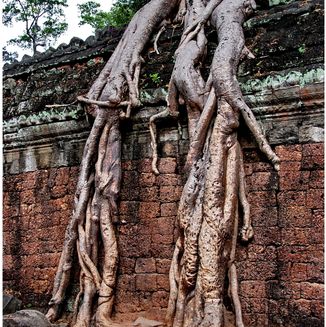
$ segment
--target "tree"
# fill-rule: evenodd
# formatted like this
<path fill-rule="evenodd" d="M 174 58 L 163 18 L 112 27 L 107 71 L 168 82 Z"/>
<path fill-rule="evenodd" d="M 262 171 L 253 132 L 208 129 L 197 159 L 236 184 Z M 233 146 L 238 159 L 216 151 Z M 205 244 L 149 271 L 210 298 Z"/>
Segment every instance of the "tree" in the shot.
<path fill-rule="evenodd" d="M 99 10 L 100 6 L 100 4 L 96 2 L 92 1 L 89 1 L 81 4 L 77 4 L 80 13 L 79 16 L 80 19 L 79 26 L 86 25 L 90 25 L 94 30 L 98 29 L 102 29 L 107 26 L 109 25 L 109 18 L 110 16 L 108 12 L 105 12 L 101 10 Z"/>
<path fill-rule="evenodd" d="M 14 62 L 18 57 L 18 53 L 16 52 L 12 52 L 8 51 L 6 47 L 3 47 L 2 55 L 2 59 L 4 63 L 9 63 L 9 64 Z"/>
<path fill-rule="evenodd" d="M 32 49 L 35 54 L 39 46 L 43 47 L 48 46 L 52 43 L 63 33 L 67 30 L 68 24 L 63 21 L 64 16 L 63 7 L 67 7 L 67 0 L 4 0 L 3 15 L 3 22 L 5 26 L 9 26 L 13 24 L 13 22 L 23 22 L 25 26 L 23 33 L 19 36 L 10 40 L 8 44 L 14 44 L 26 49 Z"/>
<path fill-rule="evenodd" d="M 113 5 L 109 13 L 99 9 L 100 8 L 100 4 L 94 1 L 89 1 L 82 4 L 77 5 L 80 12 L 80 21 L 79 26 L 87 24 L 91 26 L 94 30 L 98 29 L 102 29 L 108 26 L 117 27 L 121 27 L 129 23 L 134 14 L 146 3 L 149 1 L 147 0 L 117 0 Z"/>
<path fill-rule="evenodd" d="M 159 175 L 157 167 L 156 122 L 163 117 L 178 117 L 179 101 L 184 101 L 187 110 L 190 144 L 184 171 L 186 180 L 178 209 L 179 236 L 176 243 L 170 271 L 170 295 L 166 319 L 166 326 L 223 327 L 225 286 L 227 282 L 237 327 L 243 326 L 238 290 L 236 267 L 234 263 L 238 231 L 245 242 L 254 235 L 250 219 L 250 208 L 246 195 L 242 150 L 237 135 L 240 115 L 254 136 L 260 149 L 278 170 L 279 159 L 268 144 L 252 112 L 245 102 L 236 75 L 239 62 L 253 54 L 246 48 L 242 26 L 243 22 L 255 8 L 255 2 L 251 0 L 152 0 L 135 14 L 114 52 L 86 95 L 79 96 L 78 100 L 88 107 L 89 112 L 95 112 L 95 121 L 85 146 L 75 198 L 75 209 L 65 235 L 65 241 L 54 284 L 53 294 L 47 316 L 54 320 L 69 284 L 74 251 L 76 247 L 81 270 L 80 281 L 80 291 L 76 299 L 74 326 L 89 326 L 92 315 L 94 296 L 98 293 L 95 309 L 95 325 L 99 327 L 112 326 L 111 317 L 115 288 L 118 254 L 114 223 L 118 218 L 117 202 L 119 194 L 121 173 L 121 141 L 119 121 L 130 116 L 133 107 L 140 106 L 138 84 L 143 51 L 155 31 L 161 32 L 168 23 L 183 22 L 184 28 L 178 48 L 175 54 L 175 64 L 169 85 L 166 110 L 150 118 L 153 155 L 153 171 Z M 205 80 L 201 73 L 200 66 L 205 59 L 207 41 L 204 28 L 209 24 L 218 32 L 217 46 L 211 65 L 209 77 Z M 99 239 L 103 242 L 104 258 L 103 267 L 98 268 Z M 239 229 L 239 212 L 243 212 L 243 224 Z"/>

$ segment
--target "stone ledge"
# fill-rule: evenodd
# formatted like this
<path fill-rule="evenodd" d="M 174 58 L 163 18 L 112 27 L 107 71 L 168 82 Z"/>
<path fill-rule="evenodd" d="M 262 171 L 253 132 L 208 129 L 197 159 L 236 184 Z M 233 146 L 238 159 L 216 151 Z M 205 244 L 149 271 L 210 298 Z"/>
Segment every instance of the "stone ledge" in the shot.
<path fill-rule="evenodd" d="M 321 68 L 317 68 L 304 72 L 295 71 L 285 72 L 260 79 L 250 79 L 240 84 L 242 90 L 250 107 L 257 116 L 266 116 L 271 115 L 271 117 L 284 116 L 284 113 L 299 114 L 308 114 L 307 109 L 311 108 L 315 109 L 323 107 L 323 90 L 324 70 Z M 48 108 L 28 116 L 22 115 L 9 119 L 3 121 L 3 126 L 4 134 L 19 133 L 21 129 L 31 126 L 43 125 L 55 122 L 73 124 L 73 120 L 85 120 L 86 115 L 81 106 L 75 105 L 69 105 L 62 107 L 54 107 Z M 147 123 L 149 118 L 152 114 L 157 112 L 157 109 L 150 109 L 149 107 L 156 107 L 162 104 L 165 105 L 165 100 L 167 93 L 166 88 L 159 88 L 155 89 L 146 89 L 141 91 L 141 100 L 145 106 L 136 112 L 132 119 L 133 123 L 143 122 Z M 4 142 L 6 144 L 6 136 Z"/>
<path fill-rule="evenodd" d="M 250 80 L 241 85 L 246 94 L 245 98 L 255 115 L 271 145 L 316 142 L 323 142 L 324 120 L 323 74 L 318 69 L 301 74 L 297 72 L 282 76 L 272 76 L 262 80 Z M 4 172 L 10 174 L 54 167 L 78 165 L 81 159 L 84 144 L 88 135 L 90 127 L 82 108 L 75 105 L 62 108 L 51 108 L 43 111 L 37 115 L 33 114 L 29 117 L 19 117 L 4 122 Z M 148 126 L 149 118 L 154 114 L 165 109 L 165 97 L 167 93 L 166 89 L 159 88 L 154 90 L 146 90 L 142 92 L 142 101 L 147 105 L 135 111 L 130 121 L 122 122 L 123 145 L 122 150 L 124 159 L 151 158 L 150 137 Z M 186 152 L 188 141 L 185 112 L 181 109 L 182 136 L 178 134 L 176 121 L 168 118 L 162 123 L 159 129 L 159 146 L 163 149 L 161 155 L 169 155 L 172 149 L 182 155 Z M 256 147 L 255 143 L 244 125 L 239 132 L 241 141 L 244 147 Z M 170 151 L 168 154 L 163 151 Z"/>

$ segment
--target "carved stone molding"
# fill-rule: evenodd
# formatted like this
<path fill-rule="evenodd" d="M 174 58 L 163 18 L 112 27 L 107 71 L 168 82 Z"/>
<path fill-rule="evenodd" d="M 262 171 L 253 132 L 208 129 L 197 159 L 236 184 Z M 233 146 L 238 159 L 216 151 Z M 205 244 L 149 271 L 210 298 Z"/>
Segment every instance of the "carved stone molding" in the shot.
<path fill-rule="evenodd" d="M 83 146 L 88 134 L 90 127 L 83 109 L 75 105 L 61 108 L 46 108 L 39 113 L 28 116 L 21 116 L 4 122 L 4 173 L 13 174 L 52 167 L 77 165 L 81 158 Z M 307 84 L 303 83 L 305 76 L 313 73 L 296 74 L 296 80 L 292 80 L 292 85 L 288 85 L 288 78 L 283 77 L 283 84 L 279 83 L 280 77 L 258 82 L 249 81 L 242 85 L 245 92 L 247 102 L 251 106 L 271 145 L 292 143 L 323 142 L 323 123 L 324 101 L 323 94 L 324 84 L 316 76 L 321 76 L 315 72 L 315 83 Z M 148 122 L 151 115 L 164 109 L 166 90 L 161 88 L 154 90 L 146 90 L 142 92 L 142 100 L 146 105 L 134 113 L 131 124 L 126 123 L 123 148 L 124 159 L 133 159 L 133 148 L 137 147 L 141 148 L 142 155 L 149 158 L 151 154 Z M 167 126 L 160 134 L 159 141 L 176 143 L 182 155 L 182 149 L 187 147 L 187 141 L 186 128 L 183 128 L 183 135 L 179 135 L 177 129 L 167 122 Z M 245 137 L 243 143 L 249 147 L 254 146 L 249 137 Z"/>

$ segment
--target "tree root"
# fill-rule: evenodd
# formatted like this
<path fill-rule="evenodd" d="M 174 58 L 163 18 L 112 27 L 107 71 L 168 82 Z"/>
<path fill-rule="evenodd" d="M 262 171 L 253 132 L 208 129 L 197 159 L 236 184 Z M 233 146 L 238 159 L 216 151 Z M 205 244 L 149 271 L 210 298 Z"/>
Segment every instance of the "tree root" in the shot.
<path fill-rule="evenodd" d="M 179 47 L 177 51 L 185 44 L 186 44 L 197 36 L 198 33 L 206 23 L 209 19 L 212 13 L 215 9 L 222 1 L 223 0 L 210 0 L 203 11 L 200 16 L 196 19 L 187 27 L 183 33 Z"/>
<path fill-rule="evenodd" d="M 158 41 L 161 35 L 166 29 L 166 26 L 170 23 L 166 21 L 163 21 L 161 25 L 162 25 L 159 30 L 154 40 L 154 52 L 155 50 L 156 54 L 160 54 L 159 50 L 158 49 Z"/>
<path fill-rule="evenodd" d="M 156 121 L 163 119 L 161 118 L 166 118 L 170 117 L 177 118 L 178 116 L 179 115 L 172 114 L 170 110 L 168 109 L 167 109 L 151 117 L 149 123 L 149 128 L 151 137 L 152 157 L 152 170 L 156 175 L 160 175 L 157 167 L 158 156 L 157 147 L 157 134 Z"/>
<path fill-rule="evenodd" d="M 236 77 L 239 61 L 254 55 L 245 47 L 242 26 L 247 14 L 253 11 L 255 4 L 253 0 L 152 0 L 135 15 L 127 28 L 116 49 L 86 95 L 76 98 L 85 105 L 96 118 L 84 150 L 75 197 L 75 208 L 65 235 L 65 242 L 54 283 L 53 294 L 47 315 L 50 320 L 55 319 L 69 283 L 75 247 L 81 268 L 80 289 L 76 299 L 73 326 L 78 327 L 89 327 L 93 316 L 97 327 L 115 326 L 111 319 L 113 307 L 118 259 L 118 249 L 114 222 L 118 221 L 118 200 L 121 176 L 121 139 L 118 119 L 131 117 L 132 109 L 140 105 L 138 88 L 142 59 L 142 51 L 154 32 L 159 29 L 154 42 L 154 50 L 159 53 L 157 43 L 167 21 L 184 21 L 184 30 L 176 55 L 175 65 L 169 84 L 166 109 L 150 118 L 149 125 L 153 153 L 152 170 L 158 175 L 157 121 L 169 117 L 178 118 L 179 104 L 183 101 L 188 115 L 189 149 L 185 166 L 186 181 L 179 204 L 178 213 L 179 234 L 172 260 L 170 271 L 170 295 L 165 324 L 170 327 L 224 327 L 223 305 L 225 278 L 229 274 L 229 291 L 235 313 L 237 327 L 244 327 L 239 298 L 235 254 L 239 227 L 238 206 L 242 206 L 244 216 L 240 234 L 243 241 L 248 241 L 253 235 L 250 216 L 250 207 L 246 196 L 245 177 L 242 152 L 237 135 L 240 113 L 253 134 L 260 149 L 278 170 L 279 159 L 270 147 L 253 114 L 245 102 Z M 207 82 L 201 75 L 201 66 L 207 53 L 207 42 L 204 26 L 210 23 L 215 27 L 218 35 L 218 43 Z M 100 241 L 104 248 L 104 261 L 99 265 L 98 255 Z M 98 298 L 95 305 L 96 293 Z"/>
<path fill-rule="evenodd" d="M 63 301 L 65 291 L 70 281 L 70 273 L 72 266 L 72 257 L 76 246 L 80 263 L 82 270 L 80 292 L 75 303 L 76 311 L 76 317 L 75 326 L 89 326 L 92 309 L 92 303 L 94 295 L 98 291 L 98 300 L 96 314 L 96 325 L 105 325 L 109 322 L 112 310 L 118 254 L 113 221 L 117 220 L 117 199 L 120 187 L 121 169 L 121 141 L 119 129 L 119 107 L 127 106 L 126 113 L 121 113 L 121 117 L 130 117 L 132 107 L 139 105 L 139 95 L 138 86 L 140 67 L 142 61 L 141 54 L 152 33 L 158 24 L 169 16 L 174 7 L 178 4 L 178 0 L 153 0 L 136 14 L 129 25 L 117 48 L 92 86 L 86 96 L 79 96 L 77 100 L 91 106 L 95 121 L 85 146 L 75 197 L 75 208 L 74 213 L 66 231 L 64 246 L 54 283 L 53 294 L 47 316 L 50 320 L 56 319 L 60 303 Z M 98 271 L 97 264 L 98 242 L 99 230 L 104 247 L 104 259 L 102 277 Z M 96 156 L 98 157 L 97 164 L 93 163 Z M 81 306 L 79 302 L 83 294 Z M 125 100 L 126 95 L 129 99 Z"/>

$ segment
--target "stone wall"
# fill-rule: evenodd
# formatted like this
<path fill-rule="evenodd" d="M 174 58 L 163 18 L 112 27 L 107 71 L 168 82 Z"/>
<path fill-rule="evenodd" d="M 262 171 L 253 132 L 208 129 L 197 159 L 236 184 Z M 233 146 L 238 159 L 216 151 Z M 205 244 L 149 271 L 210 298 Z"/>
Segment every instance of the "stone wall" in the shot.
<path fill-rule="evenodd" d="M 248 244 L 239 244 L 237 259 L 241 299 L 246 326 L 323 326 L 323 98 L 323 19 L 322 2 L 316 1 L 262 2 L 255 16 L 246 23 L 247 44 L 257 57 L 240 65 L 239 74 L 242 90 L 273 147 L 282 160 L 278 174 L 257 149 L 247 128 L 241 127 L 240 139 L 244 148 L 246 177 L 255 233 L 254 240 Z M 3 190 L 4 290 L 18 295 L 26 306 L 45 307 L 51 296 L 52 285 L 64 237 L 64 231 L 72 211 L 73 197 L 82 150 L 91 122 L 81 107 L 73 103 L 77 94 L 85 92 L 113 51 L 121 31 L 100 32 L 83 42 L 75 37 L 69 44 L 4 68 L 4 181 Z M 151 172 L 151 154 L 148 121 L 151 115 L 163 109 L 169 73 L 173 67 L 172 56 L 180 31 L 171 29 L 164 34 L 159 43 L 161 55 L 157 55 L 149 49 L 141 76 L 144 107 L 134 112 L 132 120 L 122 122 L 123 144 L 123 174 L 119 208 L 121 220 L 117 223 L 120 259 L 115 310 L 120 317 L 146 312 L 147 317 L 157 318 L 164 314 L 169 293 L 168 272 L 176 235 L 174 225 L 179 197 L 182 189 L 181 174 L 188 143 L 185 112 L 181 107 L 181 134 L 175 121 L 167 120 L 160 125 L 159 150 L 159 177 Z M 79 271 L 75 270 L 75 286 L 68 291 L 66 311 L 71 310 L 73 294 L 77 292 Z M 215 34 L 211 31 L 209 41 L 209 59 L 215 47 Z M 159 81 L 155 81 L 149 76 L 154 73 L 159 75 Z M 45 107 L 66 102 L 66 107 Z"/>

